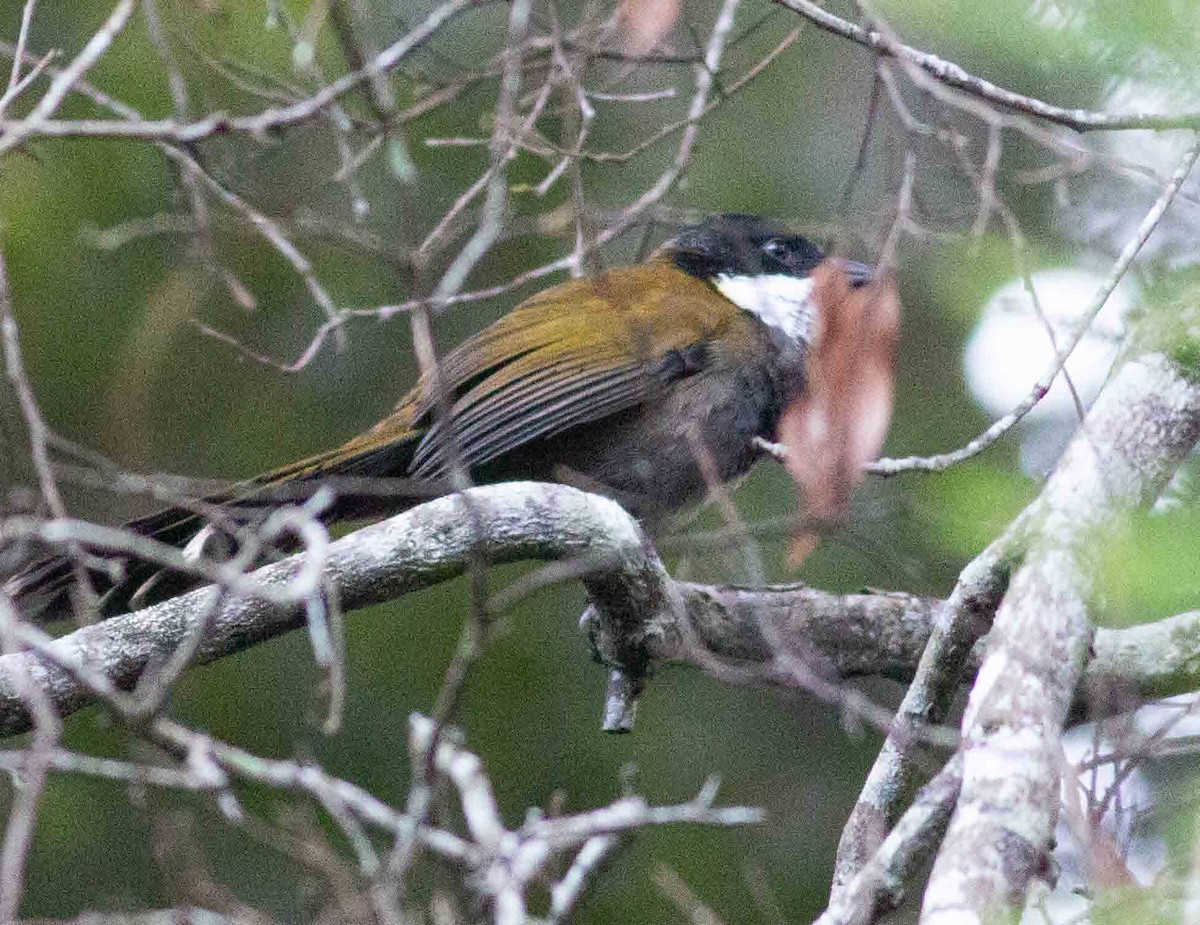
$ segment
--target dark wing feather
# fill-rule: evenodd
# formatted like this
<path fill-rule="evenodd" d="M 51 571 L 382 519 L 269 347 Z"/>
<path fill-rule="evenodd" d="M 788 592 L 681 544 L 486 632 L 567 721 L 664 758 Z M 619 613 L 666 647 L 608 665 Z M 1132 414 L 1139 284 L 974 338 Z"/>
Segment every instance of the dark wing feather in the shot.
<path fill-rule="evenodd" d="M 504 404 L 513 400 L 511 396 L 500 394 L 494 403 L 501 409 L 496 414 L 490 406 L 480 406 L 479 413 L 456 429 L 456 437 L 464 457 L 472 465 L 483 464 L 538 438 L 552 436 L 574 427 L 638 405 L 653 393 L 659 384 L 641 368 L 619 368 L 598 374 L 590 372 L 567 378 L 541 389 L 533 400 L 514 409 Z M 434 438 L 429 438 L 431 449 L 425 464 L 435 471 L 438 458 L 433 450 Z M 425 469 L 417 473 L 424 478 Z"/>
<path fill-rule="evenodd" d="M 549 437 L 636 406 L 652 398 L 670 379 L 699 372 L 703 363 L 686 363 L 680 358 L 703 356 L 695 347 L 716 337 L 731 315 L 712 311 L 713 290 L 706 284 L 655 263 L 588 280 L 572 281 L 537 296 L 444 358 L 443 381 L 450 391 L 456 455 L 469 467 L 485 463 L 539 438 Z M 444 429 L 440 422 L 430 425 L 412 460 L 411 476 L 429 479 L 444 472 Z M 417 388 L 403 407 L 419 406 L 431 421 L 434 402 Z"/>

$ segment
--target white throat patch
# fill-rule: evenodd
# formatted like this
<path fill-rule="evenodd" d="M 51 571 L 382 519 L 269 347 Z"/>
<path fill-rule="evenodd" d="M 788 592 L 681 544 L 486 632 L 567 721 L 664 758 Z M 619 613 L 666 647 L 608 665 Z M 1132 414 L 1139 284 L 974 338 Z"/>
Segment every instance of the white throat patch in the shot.
<path fill-rule="evenodd" d="M 812 278 L 800 278 L 783 274 L 770 274 L 757 276 L 721 274 L 714 281 L 717 288 L 724 296 L 744 310 L 753 314 L 766 324 L 792 339 L 811 343 L 816 310 L 811 298 L 813 283 Z"/>

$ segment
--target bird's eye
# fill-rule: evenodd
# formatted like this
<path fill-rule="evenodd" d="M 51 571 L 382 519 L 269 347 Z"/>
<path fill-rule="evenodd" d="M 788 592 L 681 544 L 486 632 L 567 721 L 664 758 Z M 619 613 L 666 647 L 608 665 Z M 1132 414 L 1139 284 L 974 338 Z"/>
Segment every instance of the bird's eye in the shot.
<path fill-rule="evenodd" d="M 790 255 L 790 249 L 786 242 L 778 238 L 773 238 L 766 241 L 762 246 L 762 251 L 767 255 L 782 262 L 787 260 Z"/>

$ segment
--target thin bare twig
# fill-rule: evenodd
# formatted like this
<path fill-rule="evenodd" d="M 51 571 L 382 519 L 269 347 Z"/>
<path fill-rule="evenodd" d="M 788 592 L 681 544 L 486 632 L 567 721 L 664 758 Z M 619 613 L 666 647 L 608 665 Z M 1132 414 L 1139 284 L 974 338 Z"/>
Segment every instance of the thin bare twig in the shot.
<path fill-rule="evenodd" d="M 66 519 L 67 511 L 57 484 L 49 451 L 50 431 L 43 418 L 25 371 L 18 329 L 14 314 L 4 252 L 0 247 L 0 336 L 5 372 L 17 396 L 29 441 L 29 451 L 45 506 L 55 518 Z M 82 564 L 84 556 L 82 546 L 71 540 L 65 547 L 70 558 L 75 585 L 85 616 L 90 610 L 94 597 L 86 570 Z"/>
<path fill-rule="evenodd" d="M 1200 153 L 1200 140 L 1196 140 L 1183 156 L 1166 186 L 1143 218 L 1134 236 L 1128 241 L 1089 303 L 1063 338 L 1054 356 L 1025 399 L 1007 414 L 997 420 L 979 435 L 957 450 L 935 455 L 880 459 L 866 466 L 866 471 L 878 475 L 889 476 L 909 471 L 941 471 L 981 453 L 1014 427 L 1047 393 L 1068 359 L 1129 268 L 1173 201 Z"/>
<path fill-rule="evenodd" d="M 21 65 L 23 63 L 24 51 L 27 44 L 29 32 L 37 0 L 27 0 L 23 5 L 16 46 L 17 51 L 12 62 L 7 89 L 3 100 L 7 102 L 10 94 L 19 82 Z"/>
<path fill-rule="evenodd" d="M 1108 130 L 1200 128 L 1200 113 L 1190 112 L 1162 115 L 1145 113 L 1113 114 L 1059 106 L 1006 89 L 970 73 L 954 63 L 896 41 L 880 31 L 869 30 L 834 15 L 810 0 L 773 0 L 778 4 L 800 14 L 826 32 L 842 37 L 882 55 L 893 57 L 917 67 L 945 85 L 991 103 L 1082 132 Z"/>
<path fill-rule="evenodd" d="M 46 91 L 31 112 L 22 122 L 27 128 L 25 134 L 40 130 L 40 124 L 52 116 L 75 85 L 104 54 L 127 23 L 134 10 L 134 0 L 120 0 L 102 25 L 90 38 L 78 55 L 54 77 Z M 0 154 L 21 140 L 21 133 L 15 131 L 11 138 L 6 131 L 0 138 Z"/>
<path fill-rule="evenodd" d="M 18 120 L 0 120 L 0 154 L 5 152 L 34 132 L 41 137 L 131 138 L 180 144 L 188 144 L 218 135 L 237 132 L 260 136 L 271 131 L 309 122 L 330 105 L 368 80 L 375 74 L 392 70 L 452 20 L 470 9 L 490 3 L 495 0 L 448 0 L 431 11 L 421 23 L 370 61 L 364 69 L 349 73 L 326 85 L 311 96 L 292 104 L 270 108 L 252 115 L 232 116 L 226 113 L 215 113 L 193 122 L 181 123 L 176 120 L 147 120 L 139 117 L 116 120 L 57 120 L 43 117 Z M 133 0 L 123 0 L 120 9 L 132 8 Z"/>
<path fill-rule="evenodd" d="M 13 677 L 13 687 L 27 707 L 33 720 L 33 736 L 29 747 L 24 750 L 20 764 L 11 774 L 15 791 L 10 808 L 0 855 L 0 921 L 12 922 L 17 920 L 25 884 L 25 867 L 34 836 L 38 813 L 46 780 L 61 733 L 61 723 L 52 698 L 23 665 Z M 5 655 L 16 655 L 22 648 L 18 634 L 19 616 L 9 597 L 0 591 L 0 645 Z"/>
<path fill-rule="evenodd" d="M 0 116 L 2 116 L 6 108 L 41 69 L 37 66 L 22 80 L 20 71 L 37 0 L 26 0 L 23 6 L 16 45 L 16 53 L 13 57 L 8 84 L 4 93 L 0 97 Z M 42 66 L 48 61 L 48 57 L 42 59 Z"/>
<path fill-rule="evenodd" d="M 314 301 L 326 316 L 326 324 L 331 325 L 338 347 L 345 346 L 345 333 L 341 325 L 343 313 L 317 277 L 312 263 L 296 246 L 276 222 L 252 206 L 243 198 L 217 181 L 185 150 L 169 145 L 161 145 L 160 150 L 179 165 L 182 170 L 198 179 L 224 203 L 244 217 L 293 268 L 303 281 Z M 297 368 L 294 363 L 289 369 Z"/>

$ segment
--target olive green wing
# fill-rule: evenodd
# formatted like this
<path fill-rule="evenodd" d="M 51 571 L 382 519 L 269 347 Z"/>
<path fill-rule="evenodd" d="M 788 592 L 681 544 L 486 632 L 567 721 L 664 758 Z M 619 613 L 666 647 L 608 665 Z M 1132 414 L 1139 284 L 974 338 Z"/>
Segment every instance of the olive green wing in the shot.
<path fill-rule="evenodd" d="M 534 440 L 549 437 L 643 404 L 674 380 L 703 371 L 709 360 L 704 346 L 714 340 L 730 314 L 713 310 L 713 292 L 706 284 L 653 264 L 617 272 L 593 281 L 575 281 L 556 287 L 529 301 L 446 357 L 442 370 L 448 394 L 456 454 L 468 467 L 485 463 Z M 445 427 L 435 420 L 433 395 L 415 399 L 421 417 L 431 422 L 413 457 L 408 474 L 419 479 L 438 477 L 445 469 Z"/>

